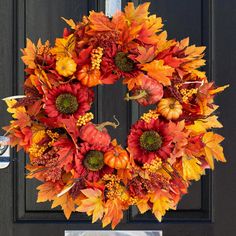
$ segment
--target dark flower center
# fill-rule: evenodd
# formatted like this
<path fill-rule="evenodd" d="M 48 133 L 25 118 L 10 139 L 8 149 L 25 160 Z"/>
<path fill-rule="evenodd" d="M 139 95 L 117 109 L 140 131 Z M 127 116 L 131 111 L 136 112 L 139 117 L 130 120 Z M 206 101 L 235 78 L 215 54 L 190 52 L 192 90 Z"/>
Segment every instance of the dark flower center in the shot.
<path fill-rule="evenodd" d="M 125 72 L 129 72 L 133 71 L 134 67 L 134 62 L 129 58 L 128 57 L 126 53 L 122 52 L 118 52 L 115 57 L 115 64 L 121 71 Z"/>
<path fill-rule="evenodd" d="M 104 157 L 102 152 L 96 150 L 93 150 L 89 151 L 86 155 L 85 159 L 83 161 L 84 166 L 89 170 L 92 171 L 97 171 L 102 169 L 104 165 Z"/>
<path fill-rule="evenodd" d="M 60 94 L 56 99 L 56 107 L 59 112 L 65 114 L 72 114 L 76 112 L 78 108 L 79 104 L 78 104 L 76 96 L 73 95 L 69 93 L 64 93 L 66 94 Z"/>
<path fill-rule="evenodd" d="M 144 149 L 148 151 L 156 151 L 161 147 L 162 143 L 162 139 L 160 135 L 155 131 L 145 131 L 140 137 L 140 146 Z"/>

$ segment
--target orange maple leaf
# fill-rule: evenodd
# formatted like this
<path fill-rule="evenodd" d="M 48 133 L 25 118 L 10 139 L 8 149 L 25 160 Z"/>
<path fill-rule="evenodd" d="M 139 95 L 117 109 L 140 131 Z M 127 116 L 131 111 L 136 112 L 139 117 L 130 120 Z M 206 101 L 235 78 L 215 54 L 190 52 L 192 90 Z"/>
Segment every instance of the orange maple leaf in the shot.
<path fill-rule="evenodd" d="M 167 86 L 171 84 L 170 79 L 169 77 L 173 75 L 171 74 L 175 71 L 174 70 L 172 67 L 165 65 L 163 60 L 155 60 L 147 64 L 145 64 L 142 68 L 142 70 L 146 71 L 149 76 L 155 79 L 159 82 L 165 86 Z"/>
<path fill-rule="evenodd" d="M 98 219 L 102 219 L 104 212 L 104 208 L 102 192 L 98 189 L 97 189 L 87 188 L 89 189 L 84 189 L 80 191 L 88 198 L 82 200 L 80 205 L 76 210 L 76 211 L 83 212 L 87 213 L 88 216 L 92 215 L 92 223 L 96 222 Z"/>
<path fill-rule="evenodd" d="M 206 157 L 206 160 L 212 169 L 214 169 L 214 157 L 217 161 L 226 162 L 223 151 L 223 147 L 219 144 L 225 139 L 221 135 L 213 133 L 214 132 L 208 132 L 206 133 L 205 133 L 202 139 L 202 141 L 204 144 L 204 149 Z"/>
<path fill-rule="evenodd" d="M 61 206 L 62 210 L 63 209 L 65 217 L 68 219 L 69 219 L 72 212 L 75 211 L 75 205 L 73 200 L 71 196 L 67 193 L 59 197 L 57 197 L 55 198 L 51 207 L 52 208 L 54 208 L 58 206 Z"/>
<path fill-rule="evenodd" d="M 144 75 L 145 74 L 141 73 L 136 77 L 132 78 L 126 78 L 123 80 L 123 84 L 127 84 L 128 89 L 131 90 L 136 86 L 138 86 L 142 85 L 142 79 Z"/>
<path fill-rule="evenodd" d="M 108 31 L 112 31 L 114 27 L 113 28 L 113 23 L 111 22 L 107 16 L 105 16 L 103 12 L 100 12 L 90 11 L 90 14 L 88 18 L 91 24 L 90 25 L 91 29 L 95 31 L 103 31 L 101 32 Z"/>
<path fill-rule="evenodd" d="M 120 222 L 123 217 L 123 213 L 122 204 L 120 200 L 116 198 L 117 199 L 108 199 L 106 203 L 105 204 L 105 213 L 102 221 L 103 225 L 103 227 L 106 227 L 110 222 L 113 230 L 119 222 Z"/>
<path fill-rule="evenodd" d="M 138 52 L 139 54 L 135 59 L 142 64 L 144 64 L 152 61 L 155 57 L 156 56 L 155 51 L 155 47 L 151 46 L 153 47 L 146 48 L 141 46 L 138 46 Z"/>
<path fill-rule="evenodd" d="M 35 59 L 37 55 L 40 55 L 49 51 L 49 41 L 46 41 L 43 45 L 40 38 L 38 41 L 36 46 L 30 39 L 27 39 L 26 42 L 26 48 L 22 49 L 21 50 L 22 54 L 23 52 L 23 56 L 21 58 L 25 65 L 27 65 L 29 69 L 34 69 L 36 68 Z"/>
<path fill-rule="evenodd" d="M 49 182 L 45 182 L 37 187 L 37 190 L 39 190 L 38 195 L 37 201 L 38 203 L 41 202 L 50 201 L 54 199 L 57 194 L 61 191 L 61 185 L 55 183 Z"/>
<path fill-rule="evenodd" d="M 141 23 L 145 21 L 147 19 L 148 15 L 149 14 L 148 9 L 150 5 L 148 2 L 140 5 L 136 8 L 134 7 L 134 3 L 130 2 L 129 2 L 127 6 L 125 8 L 124 13 L 125 11 L 125 16 L 129 24 L 133 21 L 138 22 L 136 23 Z"/>

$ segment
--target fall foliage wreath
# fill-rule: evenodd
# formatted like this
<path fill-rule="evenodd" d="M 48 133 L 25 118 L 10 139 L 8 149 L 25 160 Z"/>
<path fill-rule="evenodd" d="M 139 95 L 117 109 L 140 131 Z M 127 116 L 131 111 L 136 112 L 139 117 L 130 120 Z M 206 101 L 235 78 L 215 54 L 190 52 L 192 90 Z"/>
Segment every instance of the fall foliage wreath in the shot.
<path fill-rule="evenodd" d="M 214 168 L 214 159 L 225 162 L 223 148 L 219 145 L 224 138 L 210 129 L 223 127 L 213 112 L 219 107 L 213 103 L 215 94 L 224 90 L 228 86 L 216 87 L 213 81 L 209 83 L 204 72 L 198 69 L 206 63 L 203 57 L 205 47 L 189 46 L 189 38 L 179 41 L 167 39 L 167 32 L 162 30 L 162 18 L 148 13 L 149 3 L 145 3 L 135 8 L 133 3 L 128 3 L 123 12 L 118 12 L 110 19 L 101 12 L 91 11 L 89 16 L 77 23 L 63 18 L 71 28 L 64 30 L 63 37 L 56 39 L 55 46 L 50 46 L 48 41 L 43 44 L 40 39 L 36 45 L 28 39 L 22 58 L 25 65 L 26 78 L 24 84 L 24 97 L 16 99 L 5 99 L 13 118 L 6 130 L 12 146 L 17 146 L 17 150 L 23 149 L 29 156 L 30 162 L 26 167 L 29 172 L 26 178 L 35 178 L 43 182 L 38 188 L 38 202 L 53 201 L 52 207 L 61 206 L 67 219 L 73 211 L 83 212 L 92 217 L 92 223 L 102 219 L 103 228 L 111 223 L 113 229 L 123 217 L 123 211 L 133 205 L 137 206 L 141 213 L 151 210 L 158 220 L 170 209 L 175 209 L 182 196 L 186 194 L 191 180 L 199 180 L 205 169 Z M 121 79 L 128 89 L 125 100 L 134 100 L 142 106 L 155 105 L 155 108 L 144 114 L 132 125 L 127 140 L 127 148 L 121 147 L 116 140 L 112 140 L 105 126 L 109 125 L 117 128 L 119 121 L 95 124 L 91 121 L 94 117 L 90 111 L 94 98 L 93 87 L 104 84 L 112 84 Z"/>

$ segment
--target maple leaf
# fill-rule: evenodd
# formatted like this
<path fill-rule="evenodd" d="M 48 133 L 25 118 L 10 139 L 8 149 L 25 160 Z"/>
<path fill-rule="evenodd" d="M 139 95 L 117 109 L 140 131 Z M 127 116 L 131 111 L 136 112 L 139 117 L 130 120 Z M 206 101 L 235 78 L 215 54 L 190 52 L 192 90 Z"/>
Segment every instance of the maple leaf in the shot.
<path fill-rule="evenodd" d="M 22 49 L 21 50 L 22 54 L 23 52 L 23 56 L 21 58 L 25 65 L 27 65 L 29 69 L 34 69 L 37 67 L 35 61 L 35 59 L 37 55 L 41 55 L 48 52 L 49 50 L 49 45 L 50 45 L 48 40 L 44 43 L 46 44 L 42 44 L 41 39 L 38 40 L 37 45 L 36 45 L 29 39 L 27 39 L 26 42 L 26 48 Z"/>
<path fill-rule="evenodd" d="M 141 46 L 138 46 L 138 52 L 139 54 L 135 59 L 142 64 L 144 64 L 152 61 L 155 57 L 156 56 L 155 51 L 155 47 L 151 46 L 153 47 L 146 48 Z"/>
<path fill-rule="evenodd" d="M 63 195 L 54 199 L 53 203 L 51 207 L 52 208 L 54 208 L 58 206 L 62 206 L 61 207 L 63 210 L 64 214 L 67 219 L 69 219 L 72 212 L 75 211 L 75 205 L 73 200 L 71 196 L 67 193 Z"/>
<path fill-rule="evenodd" d="M 203 173 L 204 175 L 204 171 L 201 166 L 201 163 L 197 158 L 193 157 L 189 157 L 185 155 L 182 158 L 182 164 L 183 174 L 183 178 L 186 180 L 194 180 L 198 181 L 200 178 Z"/>
<path fill-rule="evenodd" d="M 148 203 L 149 198 L 142 198 L 144 199 L 139 199 L 136 204 L 141 214 L 143 214 L 150 209 L 150 207 Z"/>
<path fill-rule="evenodd" d="M 104 216 L 102 220 L 102 224 L 104 228 L 105 227 L 109 224 L 111 223 L 112 229 L 114 229 L 119 222 L 120 222 L 123 217 L 123 213 L 122 204 L 120 200 L 116 198 L 117 199 L 108 199 L 106 203 L 105 204 L 105 212 Z"/>
<path fill-rule="evenodd" d="M 72 34 L 65 38 L 56 38 L 55 45 L 55 47 L 51 49 L 51 53 L 55 55 L 56 55 L 57 60 L 58 59 L 62 57 L 64 57 L 71 56 L 74 50 L 75 46 L 75 36 Z"/>
<path fill-rule="evenodd" d="M 104 207 L 102 193 L 99 189 L 95 189 L 89 188 L 88 189 L 84 189 L 80 191 L 88 198 L 82 200 L 80 205 L 76 210 L 76 211 L 83 212 L 87 213 L 88 216 L 92 215 L 92 223 L 96 222 L 98 219 L 102 219 L 104 212 Z"/>
<path fill-rule="evenodd" d="M 204 143 L 204 149 L 206 157 L 206 160 L 212 169 L 214 169 L 214 157 L 217 161 L 226 162 L 223 151 L 223 147 L 219 144 L 225 139 L 221 135 L 213 133 L 214 132 L 206 132 L 202 138 L 202 142 Z"/>
<path fill-rule="evenodd" d="M 51 182 L 45 182 L 37 187 L 37 190 L 39 190 L 38 195 L 37 201 L 38 203 L 41 202 L 50 201 L 54 199 L 57 194 L 61 191 L 62 186 L 59 184 Z"/>
<path fill-rule="evenodd" d="M 224 86 L 218 87 L 215 89 L 210 90 L 209 92 L 212 96 L 213 95 L 215 94 L 223 91 L 231 85 L 226 85 Z"/>
<path fill-rule="evenodd" d="M 175 209 L 175 205 L 174 207 L 173 202 L 171 199 L 170 200 L 167 194 L 162 192 L 163 191 L 156 191 L 156 192 L 151 194 L 151 196 L 150 200 L 153 204 L 152 211 L 156 218 L 161 222 L 163 214 L 164 216 L 166 212 L 166 211 L 170 209 Z"/>
<path fill-rule="evenodd" d="M 168 127 L 169 127 L 170 135 L 171 136 L 173 140 L 171 141 L 176 144 L 175 145 L 170 157 L 168 161 L 172 164 L 175 162 L 176 158 L 182 156 L 184 152 L 184 148 L 188 143 L 188 139 L 189 131 L 185 131 L 185 121 L 183 120 L 181 121 L 176 123 L 174 122 L 169 122 Z"/>
<path fill-rule="evenodd" d="M 100 31 L 104 32 L 105 31 L 109 31 L 113 30 L 113 24 L 109 19 L 107 16 L 105 16 L 103 12 L 100 12 L 90 11 L 90 14 L 88 18 L 91 24 L 90 23 L 90 28 L 94 30 L 95 31 Z"/>
<path fill-rule="evenodd" d="M 128 169 L 118 169 L 117 172 L 117 176 L 125 183 L 123 184 L 127 184 L 128 182 L 128 180 L 132 179 L 132 175 L 130 170 Z"/>
<path fill-rule="evenodd" d="M 76 23 L 72 20 L 74 19 L 67 19 L 63 17 L 61 17 L 71 28 L 72 29 L 76 29 Z"/>
<path fill-rule="evenodd" d="M 129 1 L 127 5 L 124 10 L 126 19 L 127 20 L 129 24 L 133 21 L 138 22 L 136 23 L 140 23 L 144 22 L 147 18 L 149 13 L 148 10 L 150 3 L 144 3 L 140 5 L 136 8 L 134 7 L 134 3 L 130 2 Z"/>
<path fill-rule="evenodd" d="M 72 116 L 68 117 L 70 118 L 65 119 L 61 119 L 61 124 L 60 124 L 64 129 L 65 127 L 65 129 L 70 136 L 76 147 L 77 145 L 77 139 L 79 135 L 79 131 L 77 126 L 76 123 L 77 125 L 77 120 Z"/>
<path fill-rule="evenodd" d="M 154 79 L 155 79 L 159 82 L 165 86 L 167 86 L 171 84 L 170 79 L 169 77 L 173 75 L 171 74 L 175 71 L 174 70 L 172 67 L 165 65 L 163 60 L 155 60 L 150 63 L 146 64 L 142 67 L 142 70 L 146 71 L 148 75 Z"/>
<path fill-rule="evenodd" d="M 207 129 L 214 128 L 221 128 L 223 127 L 221 123 L 217 120 L 219 118 L 215 115 L 211 116 L 210 116 L 205 119 L 201 119 L 194 121 L 194 124 L 186 126 L 186 128 L 194 132 L 195 133 L 203 133 L 207 132 Z"/>
<path fill-rule="evenodd" d="M 140 73 L 137 77 L 131 78 L 126 78 L 123 80 L 123 84 L 127 84 L 128 89 L 131 90 L 136 86 L 138 86 L 142 85 L 142 79 L 144 75 L 142 72 L 141 75 Z"/>
<path fill-rule="evenodd" d="M 59 151 L 57 153 L 59 156 L 58 160 L 59 164 L 60 167 L 64 167 L 66 170 L 66 166 L 72 162 L 74 157 L 75 147 L 73 143 L 69 139 L 65 138 L 62 138 L 60 139 L 54 143 L 53 142 L 53 146 L 59 147 Z"/>
<path fill-rule="evenodd" d="M 162 22 L 162 18 L 160 17 L 156 17 L 156 15 L 150 15 L 147 20 L 143 23 L 142 28 L 139 33 L 137 39 L 146 44 L 150 44 L 155 45 L 157 41 L 158 37 L 157 33 L 161 30 L 163 26 Z"/>

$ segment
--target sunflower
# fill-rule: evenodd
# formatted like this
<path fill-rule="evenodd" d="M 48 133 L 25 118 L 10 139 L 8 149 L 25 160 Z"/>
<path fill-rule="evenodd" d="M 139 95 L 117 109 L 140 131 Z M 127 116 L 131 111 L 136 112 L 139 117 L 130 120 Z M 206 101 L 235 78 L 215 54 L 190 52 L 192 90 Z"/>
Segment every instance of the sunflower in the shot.
<path fill-rule="evenodd" d="M 117 39 L 118 41 L 117 35 L 113 32 L 108 32 L 104 33 L 100 33 L 94 37 L 94 43 L 97 47 L 102 49 L 103 54 L 102 55 L 100 67 L 101 71 L 101 81 L 105 84 L 111 84 L 113 83 L 120 78 L 131 78 L 135 77 L 139 74 L 136 63 L 130 57 L 129 51 L 125 52 L 124 53 L 124 49 L 120 47 L 122 46 L 117 46 Z"/>
<path fill-rule="evenodd" d="M 79 152 L 75 159 L 76 171 L 79 178 L 83 177 L 87 180 L 93 182 L 93 181 L 97 181 L 102 178 L 105 174 L 110 174 L 115 170 L 111 168 L 104 163 L 104 156 L 105 152 L 109 150 L 109 147 L 102 146 L 98 145 L 91 145 L 85 142 L 80 144 Z"/>
<path fill-rule="evenodd" d="M 128 149 L 137 164 L 141 164 L 148 163 L 158 156 L 162 159 L 167 159 L 173 147 L 172 141 L 172 137 L 170 136 L 167 123 L 158 119 L 153 119 L 149 122 L 145 122 L 143 119 L 138 121 L 132 126 L 131 131 L 128 137 Z"/>
<path fill-rule="evenodd" d="M 49 91 L 44 100 L 45 102 L 45 111 L 49 117 L 54 118 L 67 118 L 73 115 L 77 119 L 80 115 L 84 115 L 89 109 L 90 111 L 91 104 L 93 100 L 94 94 L 92 90 L 77 83 L 78 84 L 68 84 L 60 85 L 57 87 Z"/>

